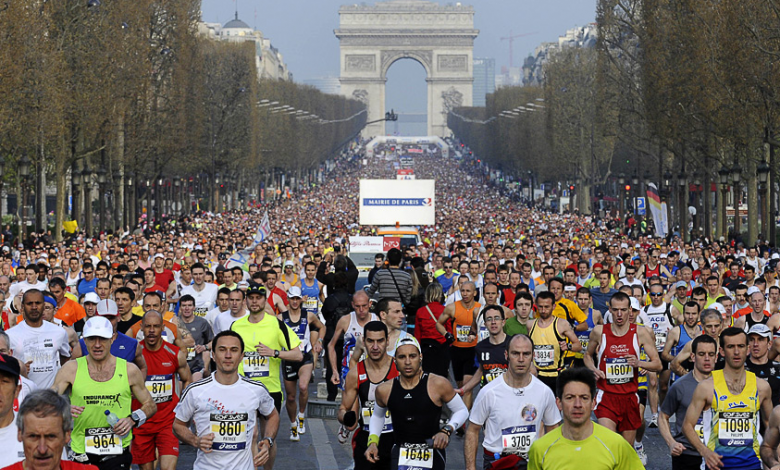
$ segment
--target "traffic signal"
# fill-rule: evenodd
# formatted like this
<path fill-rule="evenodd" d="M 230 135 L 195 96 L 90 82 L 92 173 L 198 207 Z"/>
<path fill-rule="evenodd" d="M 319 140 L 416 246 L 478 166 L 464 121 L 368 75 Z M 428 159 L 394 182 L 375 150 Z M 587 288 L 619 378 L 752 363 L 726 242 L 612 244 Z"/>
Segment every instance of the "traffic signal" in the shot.
<path fill-rule="evenodd" d="M 478 163 L 481 163 L 481 159 L 478 159 Z"/>
<path fill-rule="evenodd" d="M 574 191 L 575 187 L 574 185 L 570 185 L 569 188 L 570 191 Z"/>
<path fill-rule="evenodd" d="M 625 191 L 627 191 L 627 192 L 631 190 L 631 186 L 630 184 L 626 184 L 625 187 Z"/>

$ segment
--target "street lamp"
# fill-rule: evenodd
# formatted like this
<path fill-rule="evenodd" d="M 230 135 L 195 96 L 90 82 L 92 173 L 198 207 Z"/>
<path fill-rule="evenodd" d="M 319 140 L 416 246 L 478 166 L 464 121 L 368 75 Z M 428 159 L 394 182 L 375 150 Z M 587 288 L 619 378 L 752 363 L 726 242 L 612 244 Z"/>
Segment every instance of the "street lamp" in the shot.
<path fill-rule="evenodd" d="M 735 185 L 740 183 L 741 173 L 741 167 L 737 164 L 736 160 L 733 166 L 732 165 L 731 171 L 732 181 Z"/>
<path fill-rule="evenodd" d="M 664 174 L 663 177 L 664 187 L 669 188 L 672 184 L 672 182 L 673 176 L 670 171 L 667 170 Z"/>
<path fill-rule="evenodd" d="M 719 183 L 721 187 L 721 195 L 719 207 L 720 216 L 718 221 L 720 226 L 720 236 L 727 237 L 728 232 L 727 211 L 728 186 L 730 177 L 730 170 L 724 165 L 722 165 L 718 172 Z"/>
<path fill-rule="evenodd" d="M 734 230 L 735 236 L 739 236 L 741 231 L 740 227 L 741 221 L 741 215 L 740 211 L 741 201 L 741 190 L 740 186 L 741 172 L 742 170 L 735 159 L 734 163 L 731 169 L 731 175 L 734 188 L 733 204 L 734 206 Z"/>
<path fill-rule="evenodd" d="M 720 185 L 724 187 L 728 185 L 729 181 L 730 171 L 725 165 L 723 165 L 718 172 L 719 180 Z"/>
<path fill-rule="evenodd" d="M 757 167 L 757 174 L 759 183 L 764 184 L 767 182 L 768 175 L 770 171 L 770 168 L 766 161 L 762 159 L 761 163 Z"/>
<path fill-rule="evenodd" d="M 26 202 L 27 180 L 29 176 L 30 166 L 30 161 L 27 156 L 27 152 L 25 151 L 18 163 L 18 170 L 20 178 L 21 190 L 21 215 L 20 219 L 21 221 L 20 240 L 24 240 L 26 237 Z"/>
<path fill-rule="evenodd" d="M 99 203 L 98 208 L 99 212 L 98 216 L 98 232 L 102 231 L 106 228 L 105 201 L 105 192 L 106 194 L 105 186 L 107 178 L 107 172 L 105 168 L 101 166 L 101 167 L 97 169 L 95 173 L 97 177 L 99 192 Z"/>

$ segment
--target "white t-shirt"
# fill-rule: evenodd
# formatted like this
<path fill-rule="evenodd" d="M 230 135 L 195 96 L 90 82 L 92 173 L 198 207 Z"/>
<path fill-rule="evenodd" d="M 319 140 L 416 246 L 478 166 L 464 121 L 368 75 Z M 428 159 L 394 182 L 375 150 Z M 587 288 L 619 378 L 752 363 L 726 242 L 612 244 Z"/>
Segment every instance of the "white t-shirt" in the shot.
<path fill-rule="evenodd" d="M 21 404 L 26 396 L 30 394 L 33 391 L 39 388 L 33 381 L 23 376 L 20 375 L 21 389 L 17 398 L 18 403 Z"/>
<path fill-rule="evenodd" d="M 3 442 L 4 450 L 0 454 L 0 468 L 4 468 L 25 459 L 23 444 L 17 440 L 18 429 L 16 425 L 16 413 L 14 413 L 14 418 L 10 425 L 0 429 L 0 442 Z"/>
<path fill-rule="evenodd" d="M 204 283 L 204 288 L 199 292 L 195 290 L 195 285 L 188 286 L 182 289 L 181 295 L 191 295 L 195 300 L 195 314 L 204 318 L 208 311 L 214 308 L 219 288 L 218 286 L 212 283 Z"/>
<path fill-rule="evenodd" d="M 263 384 L 239 376 L 238 381 L 231 385 L 221 385 L 212 375 L 187 387 L 174 411 L 176 418 L 184 422 L 194 421 L 197 436 L 202 436 L 213 432 L 215 435 L 212 446 L 213 451 L 207 454 L 199 449 L 192 469 L 197 470 L 254 469 L 252 458 L 252 439 L 258 411 L 263 416 L 269 416 L 274 410 L 274 402 Z"/>
<path fill-rule="evenodd" d="M 536 377 L 531 376 L 531 382 L 527 387 L 516 389 L 511 388 L 502 377 L 492 381 L 482 388 L 472 408 L 469 419 L 473 424 L 484 426 L 484 435 L 483 448 L 492 453 L 499 452 L 516 453 L 525 459 L 532 443 L 539 438 L 544 425 L 551 426 L 560 422 L 561 418 L 553 392 Z M 512 402 L 510 407 L 505 405 Z"/>
<path fill-rule="evenodd" d="M 218 314 L 224 313 L 218 308 L 220 307 L 216 307 L 210 310 L 209 310 L 207 314 L 205 315 L 205 319 L 213 329 L 215 319 L 220 315 Z"/>
<path fill-rule="evenodd" d="M 248 315 L 250 313 L 244 309 L 243 315 L 237 318 L 232 316 L 230 310 L 219 314 L 214 321 L 213 328 L 213 332 L 215 336 L 221 332 L 230 329 L 232 323 Z"/>
<path fill-rule="evenodd" d="M 23 322 L 6 331 L 10 339 L 10 346 L 14 353 L 14 357 L 25 363 L 32 361 L 28 376 L 39 388 L 47 389 L 52 387 L 56 374 L 61 367 L 60 356 L 70 357 L 71 353 L 67 333 L 63 328 L 44 321 L 40 327 L 34 328 Z"/>

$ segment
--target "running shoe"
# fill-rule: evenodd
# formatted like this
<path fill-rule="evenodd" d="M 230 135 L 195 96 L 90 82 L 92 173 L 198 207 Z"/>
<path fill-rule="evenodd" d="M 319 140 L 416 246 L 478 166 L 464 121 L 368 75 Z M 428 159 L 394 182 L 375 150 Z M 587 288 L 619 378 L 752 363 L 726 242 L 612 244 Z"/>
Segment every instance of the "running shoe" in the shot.
<path fill-rule="evenodd" d="M 655 415 L 652 415 L 650 422 L 648 426 L 650 428 L 656 428 L 658 427 L 657 422 L 658 418 L 657 414 L 653 414 Z"/>
<path fill-rule="evenodd" d="M 297 419 L 297 425 L 298 433 L 301 434 L 305 434 L 306 430 L 305 423 L 305 416 L 301 414 L 298 414 Z"/>
<path fill-rule="evenodd" d="M 644 450 L 643 444 L 640 443 L 638 447 L 635 444 L 635 449 L 640 460 L 643 466 L 647 466 L 647 455 Z"/>
<path fill-rule="evenodd" d="M 338 440 L 340 444 L 345 444 L 348 440 L 350 436 L 351 431 L 344 426 L 340 425 L 338 433 Z"/>
<path fill-rule="evenodd" d="M 297 426 L 293 426 L 291 429 L 290 434 L 290 441 L 296 441 L 294 442 L 300 441 L 300 437 Z"/>

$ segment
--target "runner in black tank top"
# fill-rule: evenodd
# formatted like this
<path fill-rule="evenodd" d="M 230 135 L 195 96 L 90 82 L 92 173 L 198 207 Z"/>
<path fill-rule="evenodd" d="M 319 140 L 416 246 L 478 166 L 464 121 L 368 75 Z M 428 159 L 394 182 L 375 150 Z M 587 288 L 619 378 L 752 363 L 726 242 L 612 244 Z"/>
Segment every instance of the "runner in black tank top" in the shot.
<path fill-rule="evenodd" d="M 381 462 L 378 445 L 381 441 L 380 435 L 385 425 L 384 413 L 387 409 L 392 417 L 394 443 L 390 469 L 395 470 L 404 470 L 412 468 L 424 468 L 434 470 L 444 470 L 446 461 L 445 449 L 449 442 L 449 436 L 468 418 L 468 410 L 447 379 L 422 372 L 422 361 L 419 344 L 414 337 L 405 337 L 397 341 L 395 363 L 400 375 L 390 382 L 385 382 L 376 389 L 374 411 L 369 424 L 370 432 L 366 457 L 369 462 Z M 442 407 L 445 402 L 452 413 L 450 420 L 442 429 L 440 423 Z"/>
<path fill-rule="evenodd" d="M 389 470 L 393 443 L 392 432 L 392 418 L 388 419 L 383 427 L 379 447 L 379 461 L 375 463 L 369 462 L 364 455 L 368 445 L 369 430 L 369 422 L 374 410 L 375 393 L 379 385 L 398 376 L 398 372 L 392 358 L 387 353 L 388 330 L 385 324 L 379 321 L 371 321 L 364 326 L 363 339 L 366 354 L 366 358 L 358 363 L 347 375 L 338 416 L 338 421 L 350 429 L 357 424 L 358 429 L 353 438 L 354 470 Z"/>

